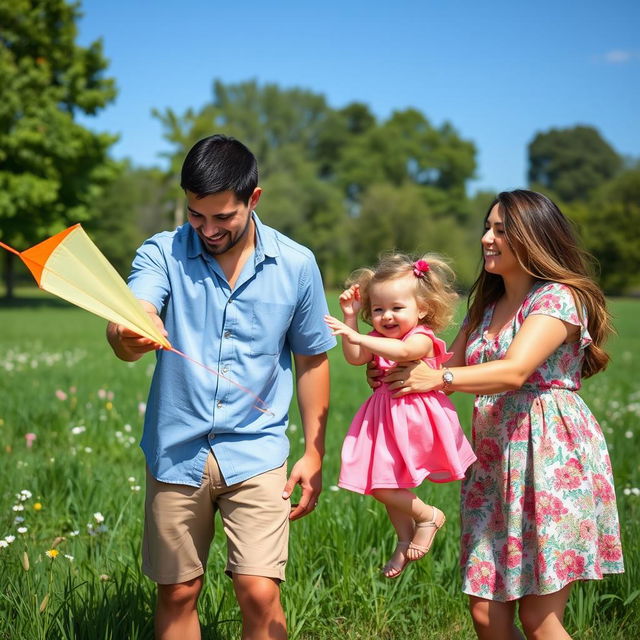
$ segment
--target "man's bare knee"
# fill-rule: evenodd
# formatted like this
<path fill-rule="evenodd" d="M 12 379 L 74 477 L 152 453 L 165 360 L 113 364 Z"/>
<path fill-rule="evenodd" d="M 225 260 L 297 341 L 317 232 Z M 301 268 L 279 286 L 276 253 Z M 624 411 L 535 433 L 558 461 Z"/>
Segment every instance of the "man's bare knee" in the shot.
<path fill-rule="evenodd" d="M 244 615 L 248 615 L 255 618 L 266 617 L 270 617 L 274 611 L 280 611 L 280 593 L 278 581 L 274 579 L 252 576 L 240 576 L 236 574 L 234 577 L 234 585 L 239 605 Z"/>
<path fill-rule="evenodd" d="M 202 586 L 202 577 L 182 583 L 172 584 L 158 584 L 158 604 L 163 607 L 168 607 L 178 609 L 195 608 Z"/>

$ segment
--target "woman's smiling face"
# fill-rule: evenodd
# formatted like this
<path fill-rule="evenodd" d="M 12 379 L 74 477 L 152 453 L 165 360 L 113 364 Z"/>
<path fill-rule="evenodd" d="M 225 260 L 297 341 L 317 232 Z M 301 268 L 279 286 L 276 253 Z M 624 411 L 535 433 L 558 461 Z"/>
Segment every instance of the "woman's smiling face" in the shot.
<path fill-rule="evenodd" d="M 505 233 L 503 216 L 497 203 L 491 210 L 485 222 L 485 232 L 481 240 L 483 249 L 484 263 L 484 267 L 487 272 L 498 275 L 503 276 L 516 271 L 521 271 L 522 269 L 513 251 L 509 245 Z"/>

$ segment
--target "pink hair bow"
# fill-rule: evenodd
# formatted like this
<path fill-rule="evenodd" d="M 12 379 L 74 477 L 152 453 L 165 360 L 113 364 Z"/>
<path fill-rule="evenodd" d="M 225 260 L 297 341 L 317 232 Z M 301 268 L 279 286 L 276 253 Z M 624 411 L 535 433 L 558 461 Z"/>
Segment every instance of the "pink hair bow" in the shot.
<path fill-rule="evenodd" d="M 414 262 L 413 267 L 413 272 L 416 277 L 421 278 L 427 273 L 430 269 L 429 263 L 421 259 Z"/>

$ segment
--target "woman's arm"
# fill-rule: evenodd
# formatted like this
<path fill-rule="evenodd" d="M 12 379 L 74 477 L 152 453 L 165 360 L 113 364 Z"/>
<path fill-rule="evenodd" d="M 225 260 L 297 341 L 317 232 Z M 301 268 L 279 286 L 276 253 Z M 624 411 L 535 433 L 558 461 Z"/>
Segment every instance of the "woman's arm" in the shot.
<path fill-rule="evenodd" d="M 449 368 L 454 376 L 453 383 L 448 386 L 448 390 L 465 392 L 480 395 L 492 394 L 520 388 L 538 367 L 563 343 L 577 338 L 579 331 L 578 327 L 551 316 L 543 315 L 532 315 L 526 318 L 506 353 L 503 359 L 469 366 L 459 366 L 459 348 L 460 333 L 454 342 L 455 352 L 455 364 Z M 409 393 L 423 392 L 443 388 L 442 370 L 434 370 L 415 362 L 407 365 L 399 365 L 384 378 L 396 392 L 396 398 Z"/>

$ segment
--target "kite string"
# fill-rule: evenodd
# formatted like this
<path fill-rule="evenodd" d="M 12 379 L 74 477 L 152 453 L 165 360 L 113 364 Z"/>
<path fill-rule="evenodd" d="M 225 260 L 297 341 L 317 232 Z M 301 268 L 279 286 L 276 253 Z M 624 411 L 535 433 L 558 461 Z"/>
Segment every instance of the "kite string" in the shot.
<path fill-rule="evenodd" d="M 264 408 L 254 405 L 255 409 L 263 413 L 273 416 L 275 415 L 269 408 L 267 404 L 257 395 L 247 388 L 235 381 L 231 379 L 214 369 L 194 359 L 172 346 L 169 350 L 165 348 L 162 350 L 173 352 L 191 362 L 199 366 L 234 385 L 246 393 L 252 396 L 259 404 L 263 405 Z"/>
<path fill-rule="evenodd" d="M 14 254 L 19 256 L 22 257 L 19 251 L 18 251 L 11 247 L 0 241 L 0 246 Z"/>

